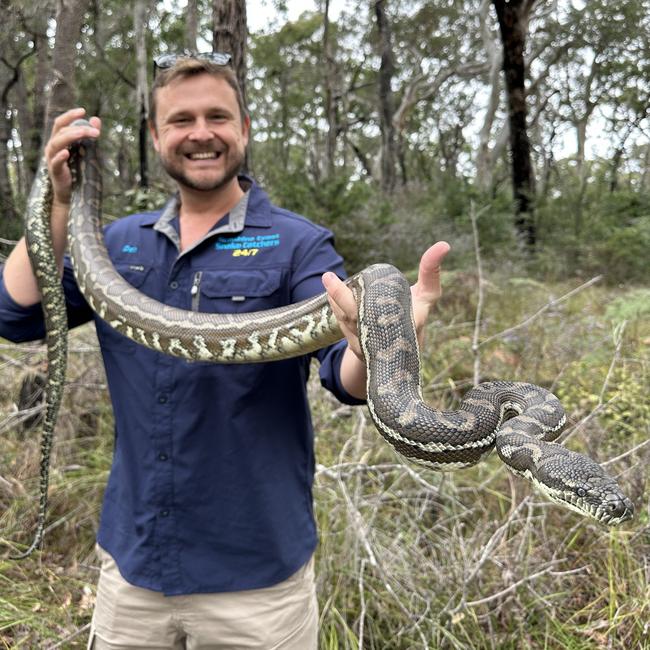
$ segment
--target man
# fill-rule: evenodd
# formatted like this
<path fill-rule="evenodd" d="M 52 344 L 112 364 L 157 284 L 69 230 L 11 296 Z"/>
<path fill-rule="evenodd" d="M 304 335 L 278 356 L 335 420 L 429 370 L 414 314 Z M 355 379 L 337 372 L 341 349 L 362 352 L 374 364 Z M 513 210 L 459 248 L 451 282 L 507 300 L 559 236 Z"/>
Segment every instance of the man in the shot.
<path fill-rule="evenodd" d="M 70 197 L 69 146 L 81 137 L 99 138 L 101 121 L 93 116 L 90 127 L 70 125 L 86 113 L 80 107 L 58 117 L 45 151 L 53 187 L 52 234 L 66 295 L 71 327 L 95 318 L 115 415 L 115 452 L 102 512 L 97 544 L 102 564 L 89 648 L 117 650 L 131 648 L 243 648 L 305 650 L 316 648 L 317 619 L 312 556 L 317 541 L 312 509 L 313 435 L 306 397 L 309 357 L 264 364 L 229 366 L 180 360 L 143 348 L 117 333 L 93 315 L 78 290 L 64 253 Z M 352 295 L 337 276 L 343 276 L 342 260 L 334 250 L 330 232 L 271 204 L 263 191 L 249 178 L 239 175 L 249 134 L 249 121 L 233 71 L 217 55 L 161 61 L 152 92 L 151 136 L 163 166 L 178 186 L 178 194 L 159 212 L 133 215 L 106 227 L 106 245 L 118 270 L 144 293 L 178 308 L 217 312 L 250 311 L 294 303 L 326 289 L 347 340 L 319 352 L 321 382 L 345 403 L 362 403 L 365 391 L 365 371 L 356 334 L 356 309 Z M 22 239 L 6 262 L 0 287 L 0 335 L 19 342 L 44 336 L 38 292 Z M 420 333 L 440 293 L 439 266 L 449 247 L 440 242 L 423 255 L 418 283 L 413 287 L 414 311 Z"/>

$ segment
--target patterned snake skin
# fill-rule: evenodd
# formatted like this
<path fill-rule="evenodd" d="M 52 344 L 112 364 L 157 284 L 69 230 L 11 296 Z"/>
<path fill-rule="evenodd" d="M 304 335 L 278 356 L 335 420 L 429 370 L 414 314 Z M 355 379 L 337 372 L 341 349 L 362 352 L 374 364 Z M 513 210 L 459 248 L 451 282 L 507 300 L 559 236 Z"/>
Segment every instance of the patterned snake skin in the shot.
<path fill-rule="evenodd" d="M 409 284 L 397 269 L 388 265 L 373 265 L 346 281 L 357 298 L 360 340 L 367 367 L 367 404 L 377 430 L 400 454 L 413 461 L 438 470 L 452 470 L 476 464 L 495 448 L 508 469 L 530 481 L 551 500 L 608 525 L 617 525 L 633 516 L 633 504 L 595 461 L 552 442 L 558 436 L 566 420 L 562 406 L 553 394 L 533 384 L 498 381 L 483 383 L 469 391 L 456 411 L 436 411 L 423 401 L 420 380 L 420 360 L 412 316 Z M 308 353 L 339 340 L 342 335 L 324 294 L 297 304 L 266 311 L 240 314 L 212 314 L 173 309 L 142 294 L 124 280 L 111 263 L 103 243 L 100 220 L 101 204 L 101 173 L 93 141 L 82 142 L 71 161 L 74 183 L 69 226 L 69 249 L 80 290 L 97 314 L 123 335 L 154 350 L 187 359 L 225 363 L 267 362 Z M 66 313 L 57 290 L 46 285 L 56 274 L 47 263 L 33 262 L 43 295 L 43 311 L 53 314 L 48 319 L 48 348 L 52 347 L 48 402 L 53 404 L 43 435 L 39 518 L 34 543 L 19 557 L 24 557 L 40 544 L 44 527 L 53 420 L 63 387 L 65 367 L 64 326 L 60 317 Z M 27 223 L 40 242 L 48 232 L 48 175 L 40 173 L 33 188 Z M 41 256 L 46 244 L 30 244 L 34 258 Z"/>

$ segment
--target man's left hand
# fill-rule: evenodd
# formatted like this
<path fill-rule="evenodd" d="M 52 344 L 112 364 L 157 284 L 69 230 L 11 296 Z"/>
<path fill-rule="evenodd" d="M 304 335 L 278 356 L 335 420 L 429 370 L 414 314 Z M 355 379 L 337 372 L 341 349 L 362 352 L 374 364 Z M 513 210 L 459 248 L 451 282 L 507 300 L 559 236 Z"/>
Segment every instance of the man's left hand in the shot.
<path fill-rule="evenodd" d="M 448 242 L 440 241 L 433 245 L 422 255 L 419 265 L 418 280 L 411 288 L 413 314 L 419 341 L 422 344 L 424 328 L 430 313 L 441 295 L 440 271 L 442 262 L 450 249 Z M 323 283 L 328 295 L 329 302 L 350 348 L 359 359 L 364 360 L 358 338 L 357 319 L 357 306 L 352 292 L 334 273 L 328 272 L 323 275 Z"/>

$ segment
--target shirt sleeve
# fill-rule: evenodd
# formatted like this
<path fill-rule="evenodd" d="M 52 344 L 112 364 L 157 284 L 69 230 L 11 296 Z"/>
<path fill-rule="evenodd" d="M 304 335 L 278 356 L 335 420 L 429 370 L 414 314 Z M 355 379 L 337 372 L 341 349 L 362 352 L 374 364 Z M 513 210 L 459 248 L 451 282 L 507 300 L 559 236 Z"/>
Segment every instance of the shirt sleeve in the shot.
<path fill-rule="evenodd" d="M 316 227 L 315 234 L 311 237 L 306 239 L 296 252 L 296 261 L 292 275 L 292 302 L 296 302 L 306 299 L 323 292 L 324 288 L 321 279 L 324 272 L 331 271 L 344 280 L 347 276 L 341 256 L 336 252 L 332 233 L 324 228 Z M 365 400 L 358 399 L 347 392 L 341 383 L 340 374 L 341 363 L 347 344 L 344 340 L 313 353 L 320 361 L 319 373 L 321 384 L 335 396 L 341 403 L 352 405 L 360 405 L 365 404 Z"/>
<path fill-rule="evenodd" d="M 38 340 L 45 338 L 45 328 L 41 303 L 37 303 L 27 307 L 22 306 L 15 302 L 7 290 L 4 281 L 3 271 L 0 277 L 0 336 L 16 343 Z M 69 258 L 64 259 L 64 269 L 62 281 L 66 302 L 69 329 L 90 321 L 94 314 L 79 290 L 74 276 Z"/>

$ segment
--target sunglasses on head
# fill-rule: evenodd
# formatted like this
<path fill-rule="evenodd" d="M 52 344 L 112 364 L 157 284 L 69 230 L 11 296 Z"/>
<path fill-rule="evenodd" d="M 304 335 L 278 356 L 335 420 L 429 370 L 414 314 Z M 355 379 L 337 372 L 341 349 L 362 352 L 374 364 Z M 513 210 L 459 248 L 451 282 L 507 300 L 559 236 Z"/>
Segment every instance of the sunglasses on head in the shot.
<path fill-rule="evenodd" d="M 179 60 L 188 59 L 194 59 L 207 61 L 214 64 L 223 66 L 227 65 L 231 62 L 232 58 L 231 54 L 222 52 L 214 52 L 196 53 L 187 51 L 177 54 L 164 54 L 154 57 L 153 62 L 153 76 L 155 80 L 157 70 L 165 70 L 174 66 Z"/>

